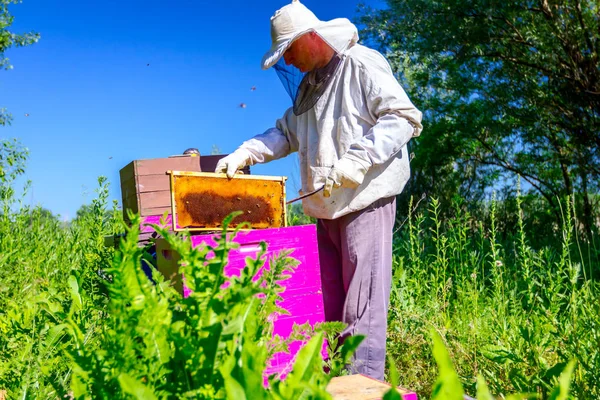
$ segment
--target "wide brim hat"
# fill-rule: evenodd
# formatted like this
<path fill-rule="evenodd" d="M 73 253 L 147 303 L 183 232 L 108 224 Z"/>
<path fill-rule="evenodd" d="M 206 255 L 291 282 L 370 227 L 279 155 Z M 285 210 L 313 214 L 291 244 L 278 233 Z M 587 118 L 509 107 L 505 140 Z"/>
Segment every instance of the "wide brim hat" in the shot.
<path fill-rule="evenodd" d="M 275 12 L 271 19 L 271 34 L 272 44 L 270 49 L 264 55 L 262 61 L 262 69 L 267 69 L 276 64 L 294 40 L 307 33 L 313 31 L 320 35 L 336 52 L 341 53 L 347 48 L 358 41 L 358 33 L 356 28 L 350 21 L 345 18 L 340 18 L 329 21 L 322 21 L 318 19 L 312 11 L 311 11 L 298 0 L 293 0 L 292 3 L 285 6 Z"/>

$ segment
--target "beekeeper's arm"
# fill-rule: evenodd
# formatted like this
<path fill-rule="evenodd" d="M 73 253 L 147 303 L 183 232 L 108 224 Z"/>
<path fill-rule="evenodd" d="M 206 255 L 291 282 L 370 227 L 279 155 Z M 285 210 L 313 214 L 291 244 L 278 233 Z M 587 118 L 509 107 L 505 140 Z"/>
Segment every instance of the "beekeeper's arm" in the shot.
<path fill-rule="evenodd" d="M 363 89 L 366 105 L 372 119 L 376 121 L 373 127 L 363 136 L 351 145 L 347 151 L 334 166 L 326 181 L 324 195 L 329 196 L 332 188 L 341 186 L 350 187 L 356 187 L 362 183 L 367 172 L 372 166 L 384 164 L 397 154 L 409 141 L 413 137 L 418 136 L 422 129 L 421 120 L 422 114 L 411 102 L 405 92 L 395 78 L 387 62 L 381 55 L 374 54 L 372 58 L 363 63 L 355 63 L 354 78 L 358 79 Z"/>
<path fill-rule="evenodd" d="M 215 169 L 216 173 L 226 173 L 229 178 L 233 177 L 237 170 L 259 163 L 264 163 L 284 157 L 293 152 L 297 151 L 298 145 L 295 133 L 295 118 L 290 108 L 283 117 L 276 122 L 276 127 L 269 129 L 262 134 L 256 136 L 251 139 L 244 142 L 239 148 L 229 155 L 219 160 Z"/>

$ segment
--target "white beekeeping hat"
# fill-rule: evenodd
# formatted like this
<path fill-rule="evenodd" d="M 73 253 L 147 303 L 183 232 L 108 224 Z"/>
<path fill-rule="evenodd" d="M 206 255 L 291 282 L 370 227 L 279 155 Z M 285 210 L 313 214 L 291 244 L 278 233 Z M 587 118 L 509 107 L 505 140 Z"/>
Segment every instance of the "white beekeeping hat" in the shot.
<path fill-rule="evenodd" d="M 293 41 L 304 34 L 313 31 L 320 35 L 323 40 L 338 53 L 342 53 L 358 41 L 358 33 L 356 28 L 347 18 L 340 18 L 329 21 L 322 21 L 318 19 L 312 11 L 311 11 L 298 0 L 293 0 L 292 3 L 285 6 L 275 12 L 271 19 L 271 34 L 272 44 L 270 49 L 264 55 L 262 61 L 262 68 L 267 69 L 276 64 Z"/>

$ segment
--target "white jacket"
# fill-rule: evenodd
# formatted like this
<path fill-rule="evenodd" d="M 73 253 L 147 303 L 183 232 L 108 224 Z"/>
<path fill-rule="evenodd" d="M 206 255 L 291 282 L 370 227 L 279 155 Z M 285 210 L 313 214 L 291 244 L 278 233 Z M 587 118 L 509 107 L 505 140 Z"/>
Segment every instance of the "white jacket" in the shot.
<path fill-rule="evenodd" d="M 240 147 L 249 151 L 252 164 L 261 163 L 280 158 L 297 151 L 299 155 L 302 186 L 300 194 L 312 191 L 322 186 L 334 163 L 347 152 L 363 163 L 367 170 L 363 183 L 355 189 L 342 187 L 333 190 L 330 197 L 326 199 L 321 192 L 303 199 L 304 212 L 309 216 L 326 219 L 334 219 L 366 207 L 378 199 L 393 196 L 401 193 L 410 176 L 409 157 L 406 146 L 411 137 L 420 135 L 422 113 L 413 105 L 395 78 L 388 63 L 380 53 L 357 43 L 342 53 L 342 62 L 328 88 L 311 110 L 297 117 L 290 107 L 283 117 L 276 122 L 276 127 L 243 143 Z"/>

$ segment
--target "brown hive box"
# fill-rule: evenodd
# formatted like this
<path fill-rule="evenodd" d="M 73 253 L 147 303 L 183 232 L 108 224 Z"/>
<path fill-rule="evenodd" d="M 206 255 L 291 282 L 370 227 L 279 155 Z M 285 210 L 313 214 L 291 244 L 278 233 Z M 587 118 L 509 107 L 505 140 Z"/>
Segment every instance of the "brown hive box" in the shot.
<path fill-rule="evenodd" d="M 223 174 L 195 172 L 169 171 L 171 184 L 173 226 L 173 230 L 178 231 L 185 229 L 192 231 L 206 231 L 219 229 L 225 216 L 239 210 L 242 214 L 233 219 L 232 227 L 243 222 L 248 222 L 251 229 L 282 227 L 286 226 L 285 185 L 286 177 L 237 175 L 233 179 L 229 179 Z"/>
<path fill-rule="evenodd" d="M 199 156 L 200 155 L 175 156 L 164 158 L 137 160 L 133 161 L 120 170 L 121 191 L 124 217 L 127 221 L 127 210 L 137 213 L 142 217 L 161 215 L 166 211 L 171 211 L 170 183 L 167 170 L 192 171 L 196 172 L 205 171 L 214 171 L 218 160 L 227 155 L 223 155 Z M 244 174 L 250 174 L 248 167 L 244 169 Z"/>

